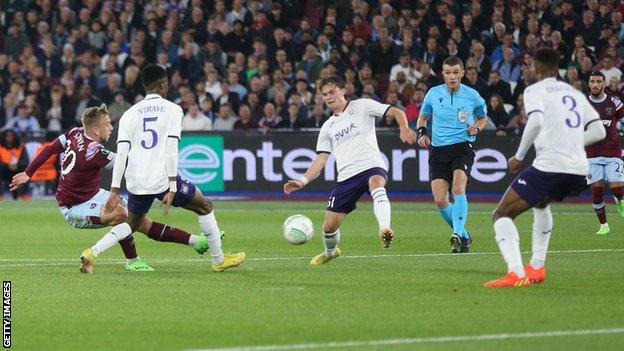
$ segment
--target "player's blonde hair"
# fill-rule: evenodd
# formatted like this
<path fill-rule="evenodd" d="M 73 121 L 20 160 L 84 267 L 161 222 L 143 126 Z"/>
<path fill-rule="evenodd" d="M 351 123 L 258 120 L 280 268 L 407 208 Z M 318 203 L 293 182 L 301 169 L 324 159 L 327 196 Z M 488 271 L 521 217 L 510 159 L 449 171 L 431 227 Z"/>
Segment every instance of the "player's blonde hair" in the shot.
<path fill-rule="evenodd" d="M 89 127 L 93 125 L 99 121 L 102 117 L 109 114 L 106 104 L 102 104 L 98 107 L 90 107 L 86 109 L 82 115 L 81 120 L 84 127 Z"/>

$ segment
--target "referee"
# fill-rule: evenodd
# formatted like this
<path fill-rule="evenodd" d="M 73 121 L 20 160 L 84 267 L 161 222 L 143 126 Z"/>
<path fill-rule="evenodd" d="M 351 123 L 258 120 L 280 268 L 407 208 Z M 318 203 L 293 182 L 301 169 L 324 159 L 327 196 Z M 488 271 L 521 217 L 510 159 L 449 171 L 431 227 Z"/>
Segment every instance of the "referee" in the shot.
<path fill-rule="evenodd" d="M 432 145 L 429 160 L 431 185 L 433 196 L 442 217 L 453 229 L 453 233 L 450 239 L 452 253 L 468 253 L 472 240 L 465 227 L 468 210 L 468 204 L 465 192 L 467 181 L 474 159 L 474 151 L 471 143 L 475 141 L 477 135 L 486 125 L 488 120 L 486 116 L 487 111 L 485 101 L 476 90 L 460 83 L 465 72 L 462 61 L 458 57 L 452 56 L 444 60 L 442 68 L 444 83 L 431 88 L 425 96 L 417 123 L 418 143 L 423 149 Z M 433 116 L 431 141 L 426 126 L 427 120 Z M 454 203 L 449 202 L 449 187 L 452 192 Z"/>

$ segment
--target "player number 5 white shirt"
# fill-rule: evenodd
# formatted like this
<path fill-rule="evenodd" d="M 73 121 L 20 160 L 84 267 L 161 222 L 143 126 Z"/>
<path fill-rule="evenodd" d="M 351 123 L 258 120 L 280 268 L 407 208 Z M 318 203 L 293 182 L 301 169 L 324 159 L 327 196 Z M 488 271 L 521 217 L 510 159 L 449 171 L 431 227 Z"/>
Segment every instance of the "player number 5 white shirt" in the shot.
<path fill-rule="evenodd" d="M 565 82 L 559 81 L 553 78 L 547 78 L 527 87 L 524 93 L 524 104 L 526 113 L 531 119 L 531 114 L 540 111 L 543 117 L 539 133 L 534 142 L 536 157 L 533 163 L 534 167 L 541 171 L 546 172 L 586 175 L 588 171 L 588 165 L 584 145 L 584 131 L 588 123 L 598 123 L 599 115 L 591 105 L 584 94 Z"/>
<path fill-rule="evenodd" d="M 155 194 L 160 193 L 168 189 L 168 179 L 165 166 L 167 138 L 172 137 L 180 139 L 183 112 L 181 107 L 167 100 L 156 94 L 149 94 L 144 99 L 127 110 L 120 119 L 118 137 L 118 143 L 129 142 L 130 146 L 127 165 L 125 173 L 126 185 L 129 192 L 136 195 Z"/>
<path fill-rule="evenodd" d="M 360 99 L 350 101 L 343 112 L 330 118 L 323 124 L 318 137 L 316 151 L 321 152 L 333 153 L 336 160 L 338 173 L 337 181 L 340 182 L 371 168 L 379 167 L 388 170 L 381 156 L 377 141 L 375 128 L 376 118 L 383 117 L 391 105 L 380 103 L 370 99 Z"/>

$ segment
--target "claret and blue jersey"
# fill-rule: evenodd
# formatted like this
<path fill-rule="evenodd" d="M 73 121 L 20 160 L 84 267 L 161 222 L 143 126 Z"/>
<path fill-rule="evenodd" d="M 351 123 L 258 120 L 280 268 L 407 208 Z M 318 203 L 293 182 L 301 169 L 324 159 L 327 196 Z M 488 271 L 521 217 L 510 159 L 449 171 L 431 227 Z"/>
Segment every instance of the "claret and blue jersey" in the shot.
<path fill-rule="evenodd" d="M 420 112 L 425 116 L 432 119 L 432 145 L 435 147 L 445 146 L 465 142 L 471 142 L 475 141 L 476 137 L 468 134 L 468 127 L 476 122 L 477 118 L 485 117 L 487 112 L 487 108 L 484 100 L 477 91 L 461 83 L 457 91 L 450 92 L 444 83 L 430 89 L 426 95 Z"/>

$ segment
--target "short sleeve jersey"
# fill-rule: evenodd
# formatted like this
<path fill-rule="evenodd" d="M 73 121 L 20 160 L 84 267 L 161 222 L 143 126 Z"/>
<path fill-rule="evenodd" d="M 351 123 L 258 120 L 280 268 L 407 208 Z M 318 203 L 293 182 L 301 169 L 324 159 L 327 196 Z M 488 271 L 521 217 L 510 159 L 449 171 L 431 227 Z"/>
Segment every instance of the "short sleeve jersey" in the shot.
<path fill-rule="evenodd" d="M 80 128 L 74 128 L 59 137 L 58 140 L 64 148 L 64 153 L 61 163 L 61 172 L 57 189 L 56 198 L 59 206 L 71 206 L 83 203 L 96 195 L 100 188 L 101 169 L 107 166 L 111 168 L 114 161 L 114 155 L 102 145 L 86 136 L 82 127 Z"/>
<path fill-rule="evenodd" d="M 603 124 L 606 130 L 606 135 L 605 139 L 601 141 L 586 147 L 587 157 L 589 158 L 600 157 L 621 157 L 621 145 L 618 134 L 617 126 L 618 122 L 624 117 L 624 105 L 617 97 L 607 94 L 603 98 L 603 99 L 596 101 L 589 97 L 589 101 L 598 113 Z"/>
<path fill-rule="evenodd" d="M 350 100 L 342 112 L 329 118 L 323 125 L 319 133 L 316 149 L 317 153 L 325 152 L 333 154 L 336 160 L 338 172 L 337 182 L 340 182 L 366 170 L 377 167 L 386 169 L 386 165 L 381 157 L 376 135 L 376 119 L 384 116 L 391 106 L 369 99 Z"/>
<path fill-rule="evenodd" d="M 126 111 L 120 119 L 117 143 L 129 143 L 130 147 L 125 175 L 127 189 L 131 193 L 137 195 L 158 194 L 168 189 L 168 180 L 165 163 L 167 150 L 167 138 L 173 138 L 180 139 L 183 113 L 181 107 L 167 100 L 156 94 L 148 94 L 145 99 L 139 102 Z"/>
<path fill-rule="evenodd" d="M 468 127 L 476 122 L 477 118 L 484 118 L 487 113 L 487 108 L 484 100 L 477 91 L 461 83 L 459 89 L 450 93 L 445 84 L 441 84 L 430 89 L 425 96 L 421 109 L 421 114 L 432 119 L 432 146 L 438 147 L 456 144 L 466 142 L 474 142 L 476 137 L 468 133 Z"/>
<path fill-rule="evenodd" d="M 539 133 L 534 142 L 536 157 L 532 165 L 539 170 L 545 172 L 586 175 L 588 171 L 588 165 L 584 145 L 584 132 L 588 124 L 600 121 L 598 114 L 583 93 L 567 83 L 553 78 L 546 78 L 526 88 L 524 94 L 524 105 L 529 119 L 533 113 L 541 112 L 543 117 L 541 123 Z"/>

